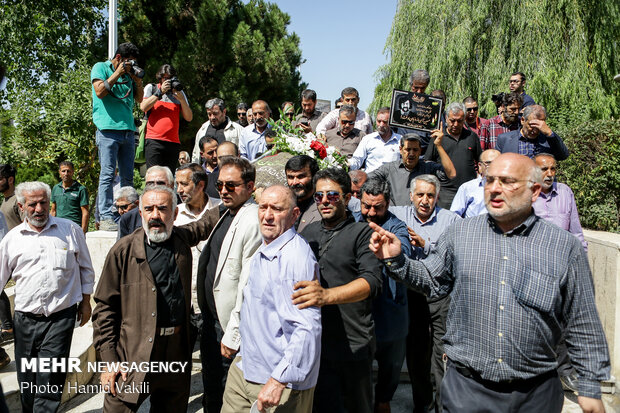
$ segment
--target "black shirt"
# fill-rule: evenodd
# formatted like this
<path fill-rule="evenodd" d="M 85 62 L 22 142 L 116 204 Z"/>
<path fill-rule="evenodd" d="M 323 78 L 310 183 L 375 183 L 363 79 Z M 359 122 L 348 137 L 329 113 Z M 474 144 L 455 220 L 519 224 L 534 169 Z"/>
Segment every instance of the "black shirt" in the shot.
<path fill-rule="evenodd" d="M 325 289 L 344 285 L 358 278 L 363 278 L 369 283 L 371 292 L 369 297 L 359 302 L 346 304 L 330 305 L 322 307 L 322 357 L 332 360 L 360 360 L 372 357 L 374 350 L 374 323 L 372 317 L 372 300 L 381 291 L 382 275 L 382 265 L 368 247 L 372 229 L 365 223 L 357 223 L 350 214 L 345 221 L 330 229 L 325 228 L 321 222 L 312 222 L 300 233 L 308 242 L 318 260 L 321 277 L 321 284 Z"/>
<path fill-rule="evenodd" d="M 477 172 L 476 167 L 478 158 L 482 152 L 478 135 L 464 127 L 458 140 L 457 140 L 445 132 L 442 142 L 442 146 L 450 158 L 456 171 L 456 178 L 450 179 L 445 176 L 438 176 L 441 186 L 441 190 L 439 195 L 438 204 L 441 208 L 450 209 L 452 201 L 459 187 L 464 183 L 477 177 Z M 439 154 L 432 140 L 427 149 L 425 156 L 426 161 L 440 162 Z"/>
<path fill-rule="evenodd" d="M 208 308 L 214 319 L 218 319 L 213 291 L 213 287 L 218 263 L 219 256 L 223 241 L 234 218 L 234 215 L 227 213 L 221 219 L 220 224 L 214 230 L 210 237 L 209 243 L 207 247 L 208 251 L 207 256 L 205 286 L 205 297 Z M 220 211 L 226 211 L 226 208 L 222 205 L 220 205 Z"/>
<path fill-rule="evenodd" d="M 147 260 L 155 281 L 157 289 L 157 327 L 169 327 L 181 325 L 185 322 L 185 301 L 183 289 L 177 264 L 175 260 L 174 249 L 171 239 L 161 243 L 148 242 L 148 238 L 145 236 L 145 247 Z"/>
<path fill-rule="evenodd" d="M 224 133 L 224 130 L 230 121 L 227 117 L 226 121 L 215 127 L 210 123 L 204 136 L 211 137 L 217 140 L 218 144 L 220 144 L 226 140 Z"/>

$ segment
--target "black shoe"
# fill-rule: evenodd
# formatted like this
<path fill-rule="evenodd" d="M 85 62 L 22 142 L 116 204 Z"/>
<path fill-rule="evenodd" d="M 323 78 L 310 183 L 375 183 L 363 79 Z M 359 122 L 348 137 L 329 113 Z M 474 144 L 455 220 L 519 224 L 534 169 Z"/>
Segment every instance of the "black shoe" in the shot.
<path fill-rule="evenodd" d="M 0 345 L 3 344 L 9 343 L 14 341 L 14 331 L 0 330 Z"/>
<path fill-rule="evenodd" d="M 572 373 L 566 376 L 561 376 L 560 379 L 562 386 L 563 390 L 568 391 L 577 392 L 578 385 L 578 381 L 577 377 L 575 373 Z"/>

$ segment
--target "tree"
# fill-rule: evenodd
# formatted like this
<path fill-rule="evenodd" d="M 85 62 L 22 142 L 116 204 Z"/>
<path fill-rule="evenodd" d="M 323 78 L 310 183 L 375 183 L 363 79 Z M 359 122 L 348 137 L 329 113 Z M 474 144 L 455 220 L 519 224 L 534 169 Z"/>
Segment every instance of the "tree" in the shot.
<path fill-rule="evenodd" d="M 119 3 L 121 19 L 119 39 L 134 42 L 140 49 L 140 61 L 144 64 L 147 75 L 145 80 L 152 82 L 159 66 L 170 62 L 177 70 L 195 115 L 193 123 L 182 130 L 182 141 L 193 141 L 196 130 L 205 119 L 203 105 L 209 98 L 220 97 L 227 103 L 228 111 L 234 113 L 237 103 L 244 101 L 250 103 L 259 98 L 268 101 L 273 109 L 286 100 L 297 100 L 303 87 L 298 69 L 302 62 L 298 35 L 286 32 L 290 17 L 275 5 L 261 0 L 251 0 L 247 5 L 238 0 L 126 0 Z"/>
<path fill-rule="evenodd" d="M 510 2 L 495 0 L 446 1 L 442 0 L 400 0 L 385 50 L 392 61 L 377 71 L 378 82 L 372 107 L 376 108 L 390 102 L 392 88 L 408 89 L 408 78 L 412 70 L 419 68 L 427 69 L 432 77 L 429 89 L 440 88 L 447 92 L 448 101 L 460 101 L 469 94 L 476 97 L 488 116 L 495 115 L 495 109 L 490 99 L 491 95 L 501 91 L 508 91 L 508 78 L 512 72 L 521 71 L 528 77 L 526 90 L 537 102 L 547 108 L 551 125 L 575 124 L 592 119 L 603 119 L 620 114 L 620 91 L 613 83 L 613 76 L 620 65 L 620 3 L 581 0 Z"/>

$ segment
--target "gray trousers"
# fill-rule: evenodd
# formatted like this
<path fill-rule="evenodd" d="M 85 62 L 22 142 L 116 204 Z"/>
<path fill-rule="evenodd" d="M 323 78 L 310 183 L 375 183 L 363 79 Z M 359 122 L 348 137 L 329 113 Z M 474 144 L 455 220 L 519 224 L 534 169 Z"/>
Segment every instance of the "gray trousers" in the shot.
<path fill-rule="evenodd" d="M 557 372 L 553 371 L 533 379 L 511 383 L 497 383 L 466 376 L 459 372 L 453 363 L 449 361 L 442 385 L 442 400 L 444 413 L 485 413 L 500 412 L 523 413 L 541 412 L 552 413 L 561 413 L 564 401 L 564 395 Z"/>

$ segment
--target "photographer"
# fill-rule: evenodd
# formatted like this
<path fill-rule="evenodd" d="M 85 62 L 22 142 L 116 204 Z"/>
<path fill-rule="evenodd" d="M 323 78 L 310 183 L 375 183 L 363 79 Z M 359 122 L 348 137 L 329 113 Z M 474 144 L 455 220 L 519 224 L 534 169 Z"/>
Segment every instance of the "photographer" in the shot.
<path fill-rule="evenodd" d="M 156 73 L 157 84 L 148 84 L 145 88 L 144 98 L 139 108 L 146 113 L 148 120 L 146 127 L 145 144 L 145 155 L 147 168 L 157 165 L 168 167 L 171 171 L 175 171 L 181 146 L 179 138 L 179 124 L 180 114 L 189 123 L 194 116 L 183 91 L 183 86 L 176 77 L 176 70 L 169 64 L 163 64 Z"/>
<path fill-rule="evenodd" d="M 138 48 L 131 43 L 123 43 L 117 48 L 114 58 L 108 61 L 95 63 L 91 71 L 91 75 L 93 107 L 93 123 L 97 126 L 96 141 L 101 169 L 99 177 L 98 198 L 98 208 L 101 219 L 100 229 L 113 231 L 117 229 L 114 220 L 113 197 L 113 184 L 117 162 L 122 186 L 133 186 L 133 165 L 135 154 L 134 132 L 135 128 L 132 110 L 135 99 L 141 102 L 143 95 L 142 79 L 144 72 L 137 64 L 136 59 L 139 54 Z"/>

